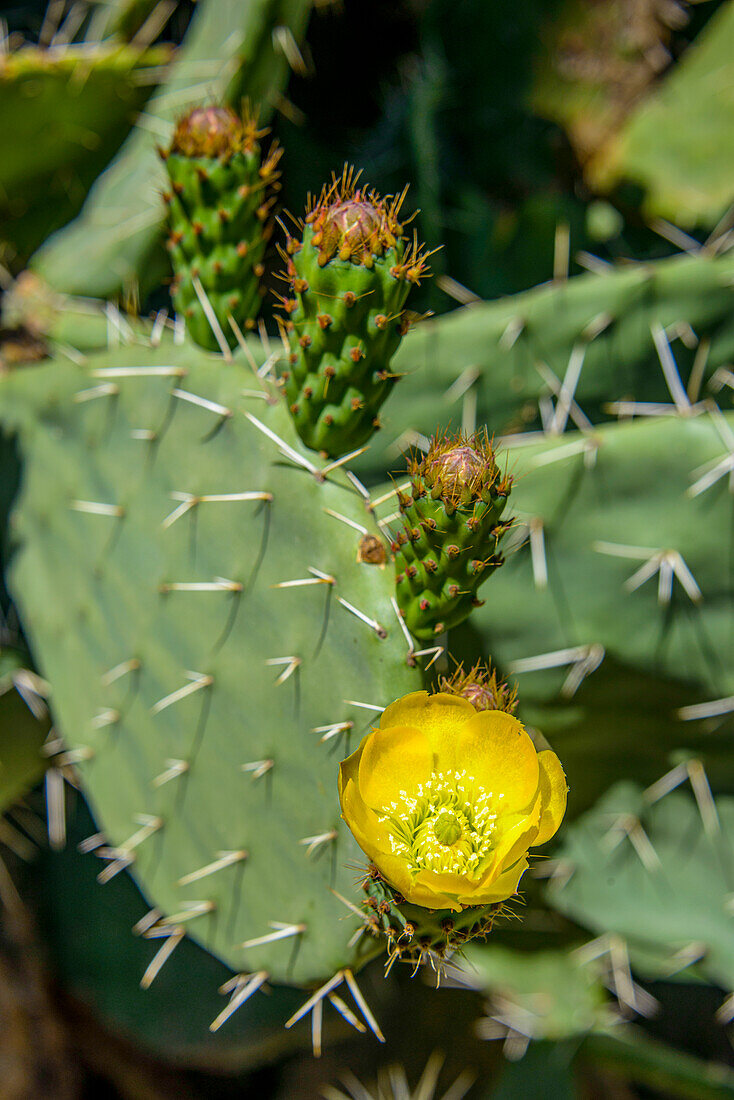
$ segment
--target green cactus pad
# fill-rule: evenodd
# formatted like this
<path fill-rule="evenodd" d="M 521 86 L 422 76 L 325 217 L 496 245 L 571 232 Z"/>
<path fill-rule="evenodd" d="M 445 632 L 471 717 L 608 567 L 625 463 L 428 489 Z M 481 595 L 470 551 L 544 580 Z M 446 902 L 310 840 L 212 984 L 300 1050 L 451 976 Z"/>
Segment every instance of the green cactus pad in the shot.
<path fill-rule="evenodd" d="M 559 424 L 571 426 L 579 409 L 595 425 L 617 415 L 613 402 L 674 403 L 660 363 L 660 331 L 664 331 L 684 387 L 695 401 L 721 389 L 716 373 L 728 369 L 734 350 L 734 250 L 718 255 L 705 252 L 647 263 L 610 266 L 601 274 L 585 274 L 505 298 L 464 307 L 419 324 L 400 345 L 393 366 L 402 379 L 383 414 L 384 430 L 355 465 L 361 476 L 380 480 L 418 433 L 430 437 L 437 425 L 486 424 L 490 432 L 525 431 L 542 426 L 538 402 L 557 399 L 566 376 L 578 407 L 559 417 Z"/>
<path fill-rule="evenodd" d="M 171 288 L 175 310 L 185 318 L 187 330 L 195 342 L 214 351 L 220 348 L 222 335 L 232 348 L 236 339 L 230 316 L 241 331 L 253 327 L 264 292 L 260 285 L 266 243 L 272 231 L 271 213 L 280 149 L 275 145 L 264 161 L 258 140 L 268 131 L 257 131 L 254 121 L 246 117 L 242 119 L 226 107 L 196 108 L 178 123 L 170 151 L 163 154 L 170 186 L 163 196 L 169 209 L 169 230 L 168 246 L 175 275 Z M 207 311 L 206 298 L 221 332 L 216 334 Z"/>
<path fill-rule="evenodd" d="M 478 603 L 476 594 L 479 587 L 503 561 L 498 546 L 511 523 L 500 520 L 512 485 L 511 479 L 500 475 L 487 435 L 465 438 L 434 440 L 426 456 L 411 463 L 410 492 L 397 494 L 404 525 L 392 546 L 395 555 L 398 605 L 409 630 L 419 639 L 428 640 L 463 621 Z"/>
<path fill-rule="evenodd" d="M 17 270 L 46 237 L 77 213 L 96 177 L 103 171 L 149 98 L 157 72 L 171 60 L 170 47 L 155 47 L 146 51 L 98 42 L 94 46 L 75 44 L 47 51 L 29 46 L 0 56 L 0 111 L 3 121 L 0 149 L 0 239 L 6 249 L 5 262 L 11 258 Z"/>
<path fill-rule="evenodd" d="M 655 418 L 598 427 L 593 434 L 568 433 L 560 439 L 540 439 L 511 449 L 518 523 L 501 581 L 493 588 L 492 601 L 472 616 L 472 627 L 482 635 L 486 647 L 506 671 L 521 670 L 519 690 L 547 698 L 555 696 L 575 664 L 582 677 L 606 655 L 620 663 L 694 687 L 703 701 L 725 698 L 734 692 L 731 627 L 734 602 L 729 555 L 732 503 L 726 491 L 730 434 L 734 417 L 714 414 Z M 571 649 L 568 661 L 535 672 L 523 664 L 525 659 Z M 686 726 L 671 715 L 673 726 L 684 743 Z M 572 677 L 566 693 L 574 694 Z"/>
<path fill-rule="evenodd" d="M 403 196 L 381 199 L 375 193 L 355 188 L 356 181 L 346 169 L 341 179 L 334 179 L 307 216 L 301 241 L 288 237 L 285 276 L 291 296 L 283 298 L 292 351 L 289 368 L 283 375 L 286 396 L 297 431 L 307 446 L 332 458 L 360 447 L 379 426 L 378 413 L 398 378 L 389 367 L 408 323 L 403 311 L 410 288 L 425 271 L 425 259 L 417 245 L 406 245 L 397 219 Z"/>
<path fill-rule="evenodd" d="M 322 472 L 301 454 L 278 394 L 248 368 L 209 357 L 189 346 L 127 349 L 91 357 L 86 366 L 55 362 L 0 379 L 3 427 L 18 434 L 24 465 L 22 493 L 14 515 L 15 555 L 10 585 L 39 667 L 51 685 L 56 723 L 77 758 L 86 793 L 105 837 L 100 868 L 129 864 L 140 888 L 173 928 L 179 926 L 237 971 L 266 971 L 274 981 L 303 985 L 356 963 L 372 948 L 351 945 L 355 918 L 331 890 L 356 898 L 353 863 L 361 854 L 339 814 L 336 782 L 339 759 L 361 738 L 382 705 L 420 686 L 420 673 L 406 664 L 407 647 L 391 603 L 392 569 L 358 560 L 361 526 L 375 539 L 380 533 L 342 469 Z M 272 921 L 296 930 L 278 939 Z"/>
<path fill-rule="evenodd" d="M 594 808 L 570 828 L 557 856 L 564 871 L 549 888 L 548 897 L 555 908 L 598 933 L 613 933 L 627 941 L 633 963 L 648 977 L 670 976 L 690 965 L 697 976 L 729 990 L 734 986 L 734 942 L 731 935 L 729 854 L 734 833 L 734 798 L 724 797 L 700 803 L 684 789 L 661 795 L 654 786 L 646 793 L 631 783 L 621 783 L 612 788 Z M 631 840 L 629 830 L 636 827 Z"/>
<path fill-rule="evenodd" d="M 40 850 L 37 863 L 38 908 L 45 949 L 55 977 L 68 995 L 83 1003 L 110 1028 L 124 1033 L 142 1049 L 162 1059 L 217 1072 L 230 1072 L 254 1066 L 290 1052 L 309 1039 L 301 1032 L 283 1030 L 283 1022 L 303 1001 L 302 991 L 280 987 L 271 989 L 268 996 L 255 999 L 224 1028 L 210 1033 L 209 1025 L 223 1007 L 218 988 L 232 978 L 231 970 L 186 937 L 148 988 L 141 988 L 141 977 L 153 961 L 161 943 L 130 932 L 143 919 L 149 908 L 129 874 L 122 872 L 102 888 L 96 881 L 97 864 L 84 850 L 84 841 L 98 829 L 80 794 L 67 789 L 67 845 L 59 851 Z"/>

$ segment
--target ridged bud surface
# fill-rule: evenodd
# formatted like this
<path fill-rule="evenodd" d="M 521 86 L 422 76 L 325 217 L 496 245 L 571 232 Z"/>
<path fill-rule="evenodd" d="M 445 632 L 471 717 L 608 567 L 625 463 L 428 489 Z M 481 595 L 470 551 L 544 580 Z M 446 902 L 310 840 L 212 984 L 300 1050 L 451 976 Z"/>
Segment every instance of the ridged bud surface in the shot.
<path fill-rule="evenodd" d="M 485 432 L 467 438 L 462 436 L 435 438 L 425 456 L 410 463 L 411 486 L 408 493 L 397 496 L 404 524 L 392 548 L 395 555 L 397 598 L 401 613 L 411 633 L 420 640 L 428 640 L 463 621 L 478 603 L 476 593 L 480 586 L 503 561 L 498 545 L 511 523 L 500 520 L 511 489 L 511 478 L 501 475 L 491 443 Z"/>
<path fill-rule="evenodd" d="M 398 218 L 404 195 L 382 198 L 374 192 L 356 186 L 358 180 L 349 169 L 339 178 L 335 177 L 306 216 L 301 239 L 289 236 L 284 254 L 288 293 L 282 300 L 291 351 L 289 367 L 282 375 L 287 400 L 298 433 L 307 446 L 334 458 L 361 446 L 379 426 L 378 413 L 398 377 L 389 369 L 392 358 L 410 323 L 403 309 L 410 289 L 426 271 L 426 258 L 415 241 L 408 245 Z"/>
<path fill-rule="evenodd" d="M 255 120 L 246 113 L 242 118 L 228 108 L 212 106 L 196 108 L 178 122 L 170 149 L 162 154 L 171 184 L 163 196 L 169 210 L 169 250 L 175 275 L 170 288 L 175 309 L 185 318 L 187 330 L 196 343 L 215 351 L 221 348 L 195 282 L 197 278 L 229 346 L 236 344 L 230 316 L 242 331 L 252 327 L 260 309 L 262 295 L 263 255 L 272 230 L 272 212 L 281 150 L 275 146 L 263 161 L 259 140 L 268 132 L 257 128 Z"/>

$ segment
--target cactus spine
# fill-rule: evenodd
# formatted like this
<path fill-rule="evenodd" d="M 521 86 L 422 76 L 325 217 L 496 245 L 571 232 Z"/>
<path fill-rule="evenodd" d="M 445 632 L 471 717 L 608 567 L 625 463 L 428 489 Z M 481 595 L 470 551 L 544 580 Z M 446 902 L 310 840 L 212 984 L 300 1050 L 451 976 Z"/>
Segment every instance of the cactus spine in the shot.
<path fill-rule="evenodd" d="M 241 117 L 226 107 L 197 107 L 179 121 L 169 151 L 162 151 L 171 187 L 163 195 L 169 210 L 169 248 L 174 274 L 171 291 L 176 311 L 184 316 L 189 333 L 197 343 L 212 350 L 222 350 L 222 335 L 232 347 L 236 336 L 230 317 L 241 330 L 253 327 L 264 291 L 259 282 L 264 272 L 263 257 L 272 229 L 271 214 L 278 182 L 277 167 L 282 151 L 276 144 L 264 159 L 259 142 L 269 131 L 258 129 L 254 116 L 246 109 Z M 206 305 L 210 305 L 221 333 L 217 334 Z"/>
<path fill-rule="evenodd" d="M 398 377 L 390 369 L 391 360 L 411 322 L 403 310 L 411 286 L 426 273 L 427 256 L 417 242 L 407 243 L 399 217 L 405 194 L 381 198 L 376 192 L 357 185 L 360 176 L 346 167 L 341 177 L 333 179 L 307 213 L 303 223 L 295 223 L 302 232 L 301 241 L 289 233 L 284 256 L 289 294 L 281 297 L 291 347 L 290 368 L 282 377 L 290 410 L 302 441 L 311 448 L 334 458 L 362 445 L 379 426 L 378 413 Z"/>
<path fill-rule="evenodd" d="M 479 602 L 476 597 L 479 586 L 504 561 L 498 551 L 500 540 L 511 524 L 501 519 L 513 479 L 501 475 L 487 431 L 468 437 L 462 435 L 435 437 L 426 456 L 409 462 L 410 492 L 397 495 L 404 524 L 392 546 L 396 562 L 397 600 L 405 622 L 416 638 L 427 640 L 462 622 Z"/>
<path fill-rule="evenodd" d="M 498 676 L 497 670 L 479 661 L 467 672 L 462 664 L 458 665 L 451 676 L 439 676 L 437 691 L 467 699 L 478 711 L 491 710 L 498 710 L 514 715 L 518 705 L 518 693 L 516 687 L 511 687 Z"/>

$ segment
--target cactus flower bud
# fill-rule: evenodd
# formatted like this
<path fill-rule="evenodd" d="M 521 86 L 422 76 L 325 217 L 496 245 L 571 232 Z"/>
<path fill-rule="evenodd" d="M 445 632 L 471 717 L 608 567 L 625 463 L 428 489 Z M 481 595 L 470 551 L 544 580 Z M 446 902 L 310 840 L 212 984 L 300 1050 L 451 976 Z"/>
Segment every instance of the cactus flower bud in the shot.
<path fill-rule="evenodd" d="M 511 486 L 511 479 L 500 474 L 491 442 L 485 430 L 468 437 L 460 435 L 433 438 L 427 454 L 408 463 L 411 480 L 410 495 L 400 495 L 399 503 L 404 529 L 396 540 L 397 600 L 409 630 L 420 640 L 427 640 L 463 621 L 475 605 L 477 589 L 503 561 L 497 549 L 509 523 L 499 523 Z"/>
<path fill-rule="evenodd" d="M 517 689 L 511 688 L 499 678 L 496 671 L 478 661 L 468 672 L 464 671 L 463 665 L 459 665 L 450 677 L 443 676 L 439 680 L 439 691 L 444 694 L 457 696 L 468 700 L 477 711 L 496 710 L 514 714 L 517 707 Z"/>
<path fill-rule="evenodd" d="M 195 108 L 180 119 L 174 132 L 170 152 L 187 157 L 201 157 L 214 158 L 228 156 L 241 150 L 246 142 L 244 121 L 228 107 L 209 106 Z"/>
<path fill-rule="evenodd" d="M 298 433 L 306 445 L 333 458 L 360 447 L 380 425 L 377 415 L 398 377 L 388 368 L 408 324 L 404 306 L 412 283 L 418 282 L 427 270 L 427 256 L 416 242 L 407 244 L 399 217 L 404 195 L 381 197 L 374 191 L 358 186 L 359 175 L 347 167 L 325 187 L 304 218 L 302 239 L 290 236 L 282 253 L 286 266 L 283 278 L 290 290 L 281 300 L 292 353 L 287 378 L 283 375 L 286 396 Z"/>
<path fill-rule="evenodd" d="M 260 308 L 262 295 L 263 255 L 272 230 L 271 209 L 277 184 L 280 149 L 274 145 L 264 159 L 258 142 L 268 131 L 258 130 L 255 117 L 247 110 L 241 117 L 228 107 L 212 105 L 192 109 L 178 121 L 169 150 L 161 152 L 170 182 L 164 196 L 168 208 L 170 233 L 168 243 L 174 273 L 171 288 L 175 309 L 184 319 L 190 336 L 199 344 L 212 350 L 221 350 L 223 341 L 234 347 L 237 331 L 252 328 Z"/>

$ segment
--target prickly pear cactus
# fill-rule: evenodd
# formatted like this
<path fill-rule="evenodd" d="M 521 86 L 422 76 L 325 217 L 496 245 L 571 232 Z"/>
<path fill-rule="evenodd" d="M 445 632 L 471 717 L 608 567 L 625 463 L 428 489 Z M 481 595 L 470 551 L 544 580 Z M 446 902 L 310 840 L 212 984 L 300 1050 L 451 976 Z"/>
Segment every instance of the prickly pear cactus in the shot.
<path fill-rule="evenodd" d="M 375 192 L 358 186 L 359 175 L 346 168 L 340 179 L 335 177 L 306 215 L 301 240 L 289 234 L 284 255 L 289 295 L 282 298 L 292 352 L 288 369 L 282 376 L 289 405 L 297 431 L 308 447 L 334 457 L 361 446 L 379 426 L 378 413 L 398 378 L 389 365 L 409 322 L 403 309 L 410 289 L 426 272 L 427 257 L 417 243 L 407 244 L 399 217 L 405 195 L 381 197 Z"/>
<path fill-rule="evenodd" d="M 91 803 L 101 834 L 88 843 L 100 858 L 102 882 L 128 867 L 153 908 L 144 933 L 162 944 L 150 977 L 186 932 L 237 971 L 299 986 L 356 964 L 374 949 L 367 936 L 354 943 L 355 917 L 336 895 L 354 896 L 354 860 L 361 855 L 339 813 L 335 776 L 339 757 L 355 746 L 378 712 L 395 697 L 421 687 L 420 673 L 406 662 L 407 646 L 391 603 L 393 571 L 358 554 L 363 531 L 376 540 L 381 533 L 341 468 L 313 463 L 299 448 L 278 392 L 247 367 L 211 358 L 189 346 L 142 349 L 137 346 L 91 357 L 85 366 L 55 362 L 0 379 L 3 428 L 17 434 L 24 465 L 22 494 L 14 515 L 11 587 L 39 667 L 51 685 L 55 718 Z"/>
<path fill-rule="evenodd" d="M 430 639 L 463 621 L 480 602 L 476 595 L 478 588 L 503 561 L 498 545 L 512 522 L 501 519 L 512 485 L 511 477 L 501 475 L 487 432 L 469 437 L 435 437 L 426 456 L 410 460 L 410 491 L 397 494 L 404 525 L 393 545 L 396 560 L 398 605 L 409 629 L 418 639 Z"/>
<path fill-rule="evenodd" d="M 229 319 L 241 330 L 252 328 L 265 290 L 260 286 L 265 248 L 272 231 L 271 215 L 278 175 L 277 167 L 282 151 L 276 144 L 263 160 L 259 141 L 269 131 L 258 130 L 255 118 L 246 111 L 242 118 L 228 107 L 196 107 L 178 122 L 170 148 L 162 153 L 170 185 L 163 195 L 169 210 L 169 231 L 168 246 L 174 271 L 171 291 L 175 309 L 184 316 L 190 336 L 200 345 L 217 351 L 225 341 L 234 347 L 236 332 Z"/>

